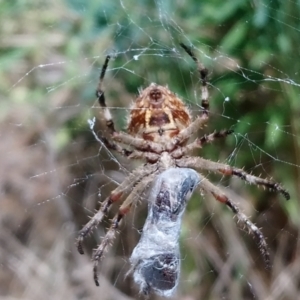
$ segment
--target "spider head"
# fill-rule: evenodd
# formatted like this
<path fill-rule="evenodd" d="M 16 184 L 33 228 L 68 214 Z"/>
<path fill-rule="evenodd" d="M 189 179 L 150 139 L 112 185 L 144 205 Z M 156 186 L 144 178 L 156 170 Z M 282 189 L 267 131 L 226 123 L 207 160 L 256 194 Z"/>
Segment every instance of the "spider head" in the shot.
<path fill-rule="evenodd" d="M 189 112 L 182 100 L 179 98 L 166 87 L 159 85 L 155 83 L 151 83 L 148 87 L 142 90 L 136 100 L 131 111 L 129 120 L 128 131 L 132 134 L 140 136 L 147 140 L 159 142 L 162 139 L 170 139 L 177 135 L 179 131 L 188 126 L 191 122 L 191 117 Z"/>

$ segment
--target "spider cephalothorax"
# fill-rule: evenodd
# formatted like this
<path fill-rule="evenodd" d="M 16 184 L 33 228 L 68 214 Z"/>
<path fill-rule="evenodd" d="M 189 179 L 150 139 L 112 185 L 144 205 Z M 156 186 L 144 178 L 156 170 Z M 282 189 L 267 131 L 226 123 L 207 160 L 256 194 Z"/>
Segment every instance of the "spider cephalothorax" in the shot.
<path fill-rule="evenodd" d="M 184 103 L 172 92 L 168 88 L 153 83 L 140 92 L 132 108 L 127 132 L 116 131 L 110 112 L 106 105 L 104 92 L 102 88 L 103 81 L 110 57 L 108 55 L 103 66 L 96 94 L 101 107 L 109 134 L 109 138 L 101 137 L 102 142 L 108 148 L 116 151 L 130 159 L 142 159 L 147 162 L 135 170 L 103 201 L 100 209 L 83 228 L 79 233 L 77 241 L 78 251 L 83 254 L 82 242 L 85 237 L 100 223 L 112 204 L 118 201 L 127 194 L 127 196 L 112 221 L 111 226 L 100 244 L 93 254 L 94 270 L 94 278 L 96 285 L 99 285 L 97 273 L 97 265 L 107 247 L 113 239 L 123 217 L 129 211 L 131 206 L 140 198 L 146 188 L 164 171 L 171 168 L 187 168 L 208 171 L 230 176 L 236 176 L 251 184 L 260 185 L 282 194 L 286 199 L 290 198 L 289 193 L 279 184 L 270 180 L 251 175 L 241 169 L 208 160 L 201 157 L 188 155 L 191 151 L 213 141 L 217 138 L 223 138 L 232 133 L 232 129 L 215 132 L 195 139 L 191 142 L 187 142 L 191 136 L 201 130 L 208 120 L 209 114 L 209 105 L 207 83 L 207 70 L 198 60 L 190 48 L 181 43 L 182 47 L 196 63 L 202 84 L 201 89 L 201 100 L 200 104 L 202 108 L 195 120 L 191 119 L 190 113 Z M 266 242 L 261 230 L 242 213 L 239 208 L 223 191 L 213 184 L 204 176 L 199 173 L 200 180 L 199 188 L 209 193 L 218 201 L 227 205 L 236 216 L 238 221 L 245 226 L 256 239 L 267 266 L 270 260 Z"/>

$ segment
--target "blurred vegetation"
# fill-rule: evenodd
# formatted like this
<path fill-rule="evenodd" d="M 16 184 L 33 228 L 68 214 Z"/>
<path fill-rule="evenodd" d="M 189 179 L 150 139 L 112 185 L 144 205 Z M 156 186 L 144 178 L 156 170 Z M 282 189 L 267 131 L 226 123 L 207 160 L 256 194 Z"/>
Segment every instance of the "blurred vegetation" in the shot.
<path fill-rule="evenodd" d="M 87 255 L 79 256 L 73 244 L 78 231 L 99 206 L 99 202 L 137 165 L 103 149 L 91 133 L 86 120 L 100 114 L 94 95 L 100 68 L 107 53 L 115 53 L 115 58 L 110 64 L 105 83 L 107 102 L 112 106 L 117 128 L 124 128 L 127 109 L 140 88 L 152 82 L 166 84 L 186 101 L 195 116 L 199 111 L 200 84 L 194 64 L 178 45 L 181 41 L 193 47 L 196 54 L 209 69 L 211 114 L 210 123 L 205 132 L 227 128 L 235 129 L 234 135 L 205 147 L 198 155 L 239 167 L 244 167 L 246 171 L 281 182 L 289 190 L 292 199 L 287 202 L 280 196 L 235 179 L 209 175 L 215 183 L 226 188 L 227 192 L 262 230 L 267 238 L 273 264 L 272 270 L 266 270 L 255 243 L 247 233 L 237 228 L 230 211 L 208 196 L 194 195 L 185 214 L 181 237 L 182 255 L 182 274 L 176 299 L 299 299 L 300 285 L 299 217 L 300 147 L 299 64 L 300 52 L 298 44 L 300 12 L 299 1 L 160 1 L 86 1 L 78 0 L 32 1 L 0 1 L 0 55 L 1 215 L 1 251 L 0 294 L 2 299 L 138 299 L 137 292 L 130 277 L 124 278 L 128 267 L 128 258 L 138 240 L 145 216 L 145 203 L 134 209 L 123 224 L 121 237 L 117 238 L 101 265 L 100 289 L 95 287 L 92 277 L 91 253 L 108 225 L 108 219 L 85 243 Z"/>

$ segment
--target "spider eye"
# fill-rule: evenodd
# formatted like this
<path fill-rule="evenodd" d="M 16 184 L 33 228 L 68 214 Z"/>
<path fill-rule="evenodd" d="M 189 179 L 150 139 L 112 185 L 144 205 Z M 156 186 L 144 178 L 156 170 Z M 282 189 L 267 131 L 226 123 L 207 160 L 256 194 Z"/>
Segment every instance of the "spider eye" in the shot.
<path fill-rule="evenodd" d="M 152 101 L 156 102 L 161 99 L 162 95 L 161 91 L 158 89 L 157 88 L 153 89 L 150 93 L 150 97 Z"/>

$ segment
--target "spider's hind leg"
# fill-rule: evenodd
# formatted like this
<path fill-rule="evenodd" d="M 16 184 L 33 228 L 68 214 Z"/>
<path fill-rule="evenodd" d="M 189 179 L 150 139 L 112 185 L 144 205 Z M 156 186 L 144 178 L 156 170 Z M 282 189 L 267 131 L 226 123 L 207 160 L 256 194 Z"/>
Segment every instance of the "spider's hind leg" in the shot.
<path fill-rule="evenodd" d="M 247 216 L 241 212 L 238 206 L 222 192 L 219 188 L 214 185 L 209 181 L 207 179 L 203 178 L 200 183 L 200 188 L 211 193 L 216 200 L 227 205 L 235 215 L 238 219 L 238 223 L 241 222 L 248 229 L 249 233 L 253 235 L 257 243 L 266 266 L 269 270 L 270 266 L 270 256 L 265 238 L 263 234 L 259 228 L 247 218 Z"/>
<path fill-rule="evenodd" d="M 96 286 L 99 286 L 98 276 L 97 271 L 97 267 L 99 262 L 103 256 L 107 247 L 114 239 L 118 229 L 124 216 L 129 212 L 131 207 L 133 203 L 136 203 L 136 200 L 140 198 L 143 192 L 146 188 L 153 180 L 155 174 L 151 174 L 151 175 L 145 178 L 138 183 L 120 207 L 117 214 L 115 216 L 112 221 L 109 229 L 98 247 L 95 251 L 93 255 L 93 259 L 94 267 L 93 266 L 94 279 Z"/>
<path fill-rule="evenodd" d="M 125 192 L 129 190 L 138 182 L 143 180 L 143 178 L 155 172 L 156 168 L 156 165 L 146 165 L 148 166 L 143 166 L 139 168 L 133 172 L 114 190 L 110 194 L 103 202 L 99 210 L 90 220 L 79 232 L 78 237 L 76 243 L 79 254 L 84 254 L 83 248 L 82 244 L 84 239 L 102 220 L 104 216 L 109 210 L 112 204 L 118 201 L 122 197 Z"/>

